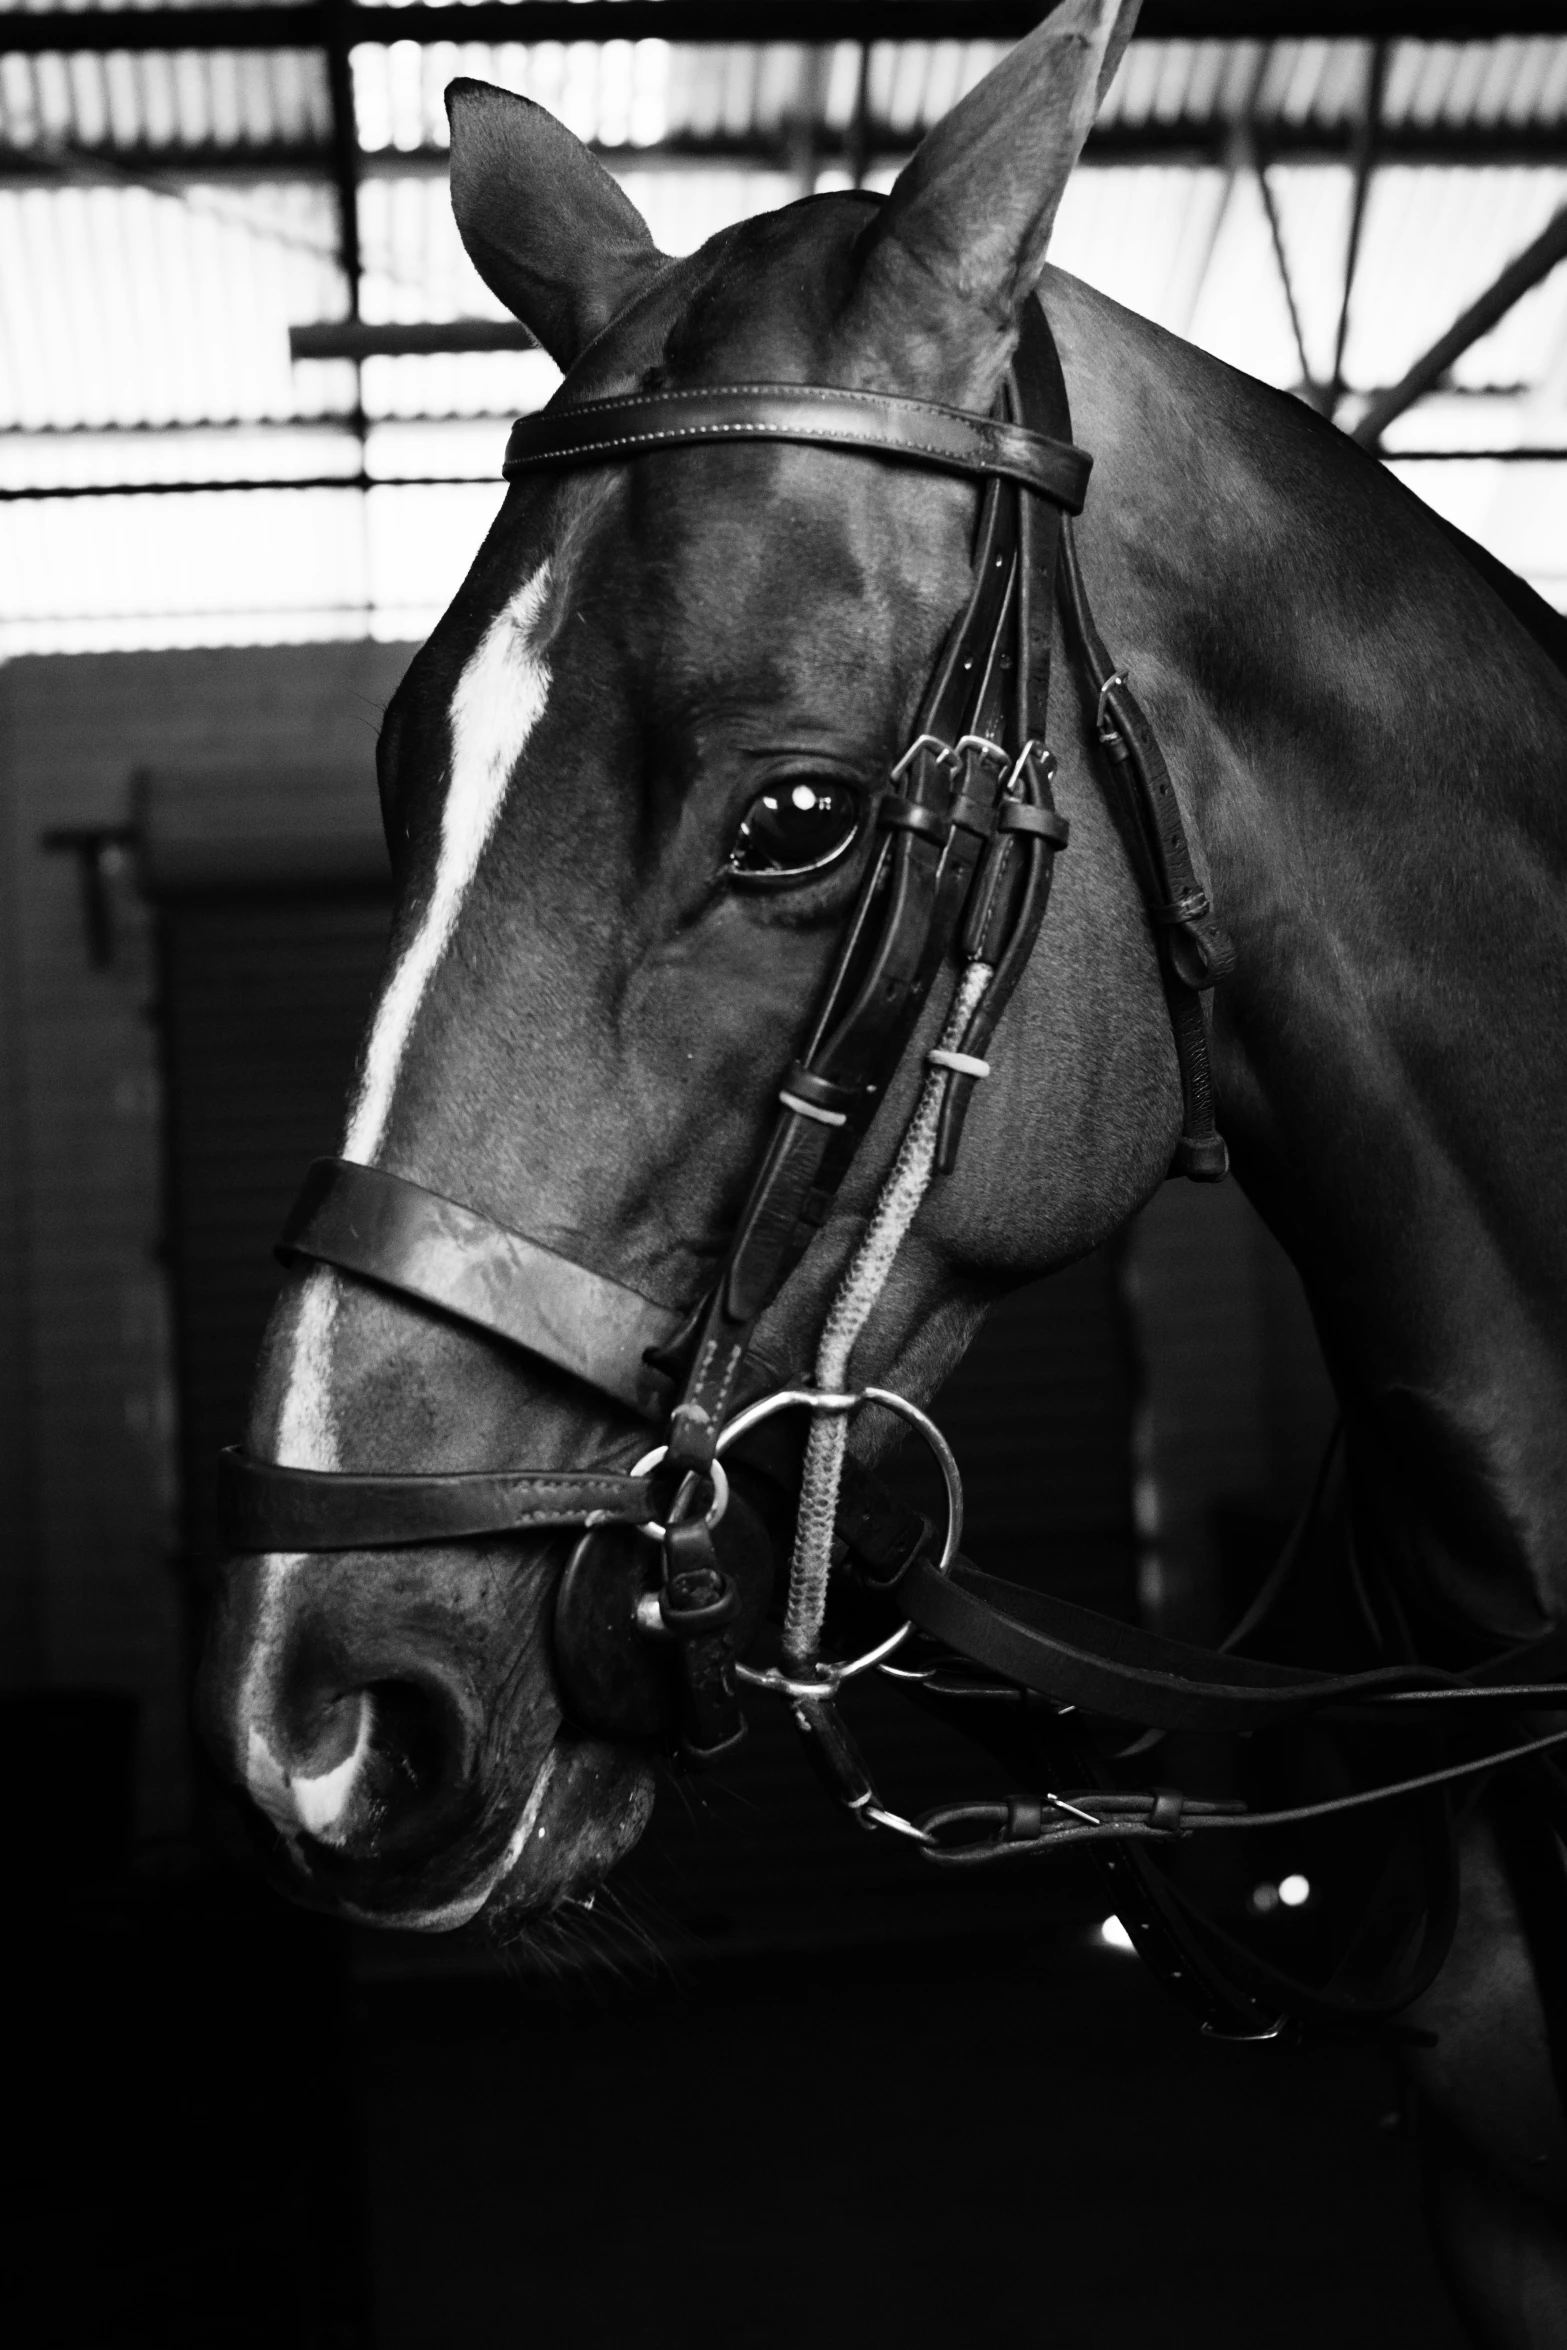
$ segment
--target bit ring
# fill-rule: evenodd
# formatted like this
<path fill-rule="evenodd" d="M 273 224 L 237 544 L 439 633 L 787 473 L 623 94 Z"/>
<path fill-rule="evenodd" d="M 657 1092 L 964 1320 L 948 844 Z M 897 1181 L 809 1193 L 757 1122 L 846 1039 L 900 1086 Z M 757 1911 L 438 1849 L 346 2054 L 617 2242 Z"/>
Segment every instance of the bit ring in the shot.
<path fill-rule="evenodd" d="M 947 1529 L 935 1571 L 946 1575 L 957 1555 L 963 1527 L 963 1495 L 959 1465 L 942 1431 L 920 1407 L 892 1391 L 868 1385 L 855 1392 L 786 1387 L 747 1406 L 726 1425 L 716 1441 L 719 1454 L 759 1424 L 786 1408 L 803 1408 L 813 1413 L 846 1416 L 869 1404 L 883 1405 L 921 1433 L 934 1455 L 943 1480 L 947 1505 Z M 809 1687 L 775 1667 L 757 1669 L 737 1660 L 734 1671 L 744 1682 L 791 1696 L 829 1697 L 841 1683 L 875 1667 L 905 1643 L 914 1628 L 906 1621 L 884 1640 L 859 1656 L 842 1662 L 813 1658 L 811 1670 L 821 1678 Z"/>

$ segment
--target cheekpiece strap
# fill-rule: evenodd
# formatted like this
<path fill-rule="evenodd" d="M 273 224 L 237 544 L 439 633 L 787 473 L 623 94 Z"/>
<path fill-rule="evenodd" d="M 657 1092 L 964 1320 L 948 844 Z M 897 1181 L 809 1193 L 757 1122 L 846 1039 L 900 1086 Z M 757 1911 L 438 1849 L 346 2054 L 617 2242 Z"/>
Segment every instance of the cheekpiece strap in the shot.
<path fill-rule="evenodd" d="M 1092 460 L 1084 451 L 1016 423 L 884 393 L 761 383 L 663 392 L 549 408 L 515 422 L 502 467 L 508 481 L 533 470 L 632 457 L 676 446 L 752 440 L 807 443 L 896 459 L 972 477 L 1008 478 L 1072 514 L 1082 511 Z"/>

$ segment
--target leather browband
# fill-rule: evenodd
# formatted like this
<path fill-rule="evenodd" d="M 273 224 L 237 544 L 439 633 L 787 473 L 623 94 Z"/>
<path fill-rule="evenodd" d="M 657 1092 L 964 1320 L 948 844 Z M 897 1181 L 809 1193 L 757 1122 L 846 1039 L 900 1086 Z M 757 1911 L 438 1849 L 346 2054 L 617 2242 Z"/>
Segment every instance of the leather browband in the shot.
<path fill-rule="evenodd" d="M 237 1549 L 246 1553 L 315 1552 L 373 1549 L 551 1527 L 611 1523 L 643 1524 L 650 1519 L 649 1480 L 615 1473 L 482 1471 L 400 1476 L 302 1470 L 254 1460 L 232 1446 L 220 1454 L 219 1485 L 225 1529 Z"/>
<path fill-rule="evenodd" d="M 808 443 L 903 460 L 972 477 L 1014 480 L 1072 514 L 1082 511 L 1092 460 L 1085 452 L 1021 425 L 936 404 L 882 393 L 795 385 L 754 384 L 662 392 L 546 409 L 514 423 L 502 467 L 509 481 L 532 469 L 634 456 L 673 446 L 744 440 Z"/>
<path fill-rule="evenodd" d="M 670 1343 L 682 1317 L 608 1278 L 431 1190 L 376 1168 L 338 1159 L 315 1160 L 277 1247 L 283 1261 L 302 1256 L 383 1284 L 530 1351 L 656 1421 L 668 1404 L 668 1381 L 643 1361 L 648 1350 Z"/>

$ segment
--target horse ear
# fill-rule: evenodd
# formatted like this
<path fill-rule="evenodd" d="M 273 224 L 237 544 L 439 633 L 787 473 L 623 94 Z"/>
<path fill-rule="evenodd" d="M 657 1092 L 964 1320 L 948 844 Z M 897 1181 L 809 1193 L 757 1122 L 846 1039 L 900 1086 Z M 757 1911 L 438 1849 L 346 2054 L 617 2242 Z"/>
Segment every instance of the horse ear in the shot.
<path fill-rule="evenodd" d="M 1065 0 L 932 130 L 903 172 L 863 242 L 855 286 L 839 325 L 846 360 L 864 382 L 913 378 L 927 396 L 989 404 L 1012 352 L 1022 306 L 1039 281 L 1061 196 L 1135 25 L 1140 0 Z"/>
<path fill-rule="evenodd" d="M 483 280 L 562 368 L 567 370 L 598 334 L 665 264 L 640 213 L 590 152 L 545 109 L 490 84 L 461 78 L 447 86 L 446 101 L 451 130 L 450 188 L 455 218 L 466 250 Z"/>

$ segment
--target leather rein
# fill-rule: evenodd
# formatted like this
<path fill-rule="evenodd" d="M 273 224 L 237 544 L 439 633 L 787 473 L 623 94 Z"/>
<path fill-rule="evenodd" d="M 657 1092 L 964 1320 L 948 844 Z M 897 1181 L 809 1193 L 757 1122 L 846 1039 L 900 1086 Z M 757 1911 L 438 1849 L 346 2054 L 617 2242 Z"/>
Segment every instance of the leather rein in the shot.
<path fill-rule="evenodd" d="M 1092 461 L 1073 446 L 1065 384 L 1044 311 L 1032 301 L 998 414 L 987 417 L 887 395 L 808 386 L 734 385 L 556 407 L 516 423 L 504 460 L 507 479 L 727 442 L 779 441 L 826 447 L 975 480 L 981 490 L 971 589 L 929 681 L 914 732 L 877 805 L 871 853 L 830 974 L 778 1094 L 778 1111 L 716 1281 L 685 1316 L 477 1211 L 379 1167 L 318 1160 L 287 1223 L 278 1253 L 407 1295 L 552 1364 L 664 1432 L 632 1473 L 515 1469 L 396 1475 L 303 1471 L 228 1451 L 222 1462 L 228 1536 L 238 1552 L 314 1553 L 580 1528 L 557 1615 L 557 1648 L 575 1713 L 610 1736 L 646 1728 L 618 1710 L 600 1648 L 674 1665 L 683 1758 L 709 1763 L 743 1735 L 739 1679 L 783 1694 L 819 1768 L 858 1820 L 912 1835 L 928 1858 L 960 1865 L 1087 1842 L 1112 1849 L 1270 1821 L 1237 1805 L 1100 1787 L 902 1818 L 885 1808 L 835 1708 L 839 1683 L 871 1665 L 930 1682 L 889 1662 L 912 1628 L 1010 1695 L 1152 1731 L 1238 1732 L 1339 1712 L 1429 1730 L 1433 1713 L 1567 1697 L 1538 1678 L 1545 1646 L 1466 1676 L 1409 1663 L 1331 1676 L 1180 1643 L 981 1573 L 961 1556 L 961 1491 L 950 1453 L 923 1412 L 886 1392 L 783 1380 L 755 1343 L 756 1327 L 820 1228 L 941 981 L 959 975 L 942 1041 L 929 1052 L 917 1119 L 928 1127 L 926 1181 L 952 1169 L 991 1036 L 1034 948 L 1069 825 L 1055 807 L 1046 741 L 1054 607 L 1093 696 L 1107 792 L 1147 907 L 1175 1042 L 1184 1116 L 1171 1172 L 1217 1181 L 1228 1162 L 1215 1122 L 1202 994 L 1230 971 L 1234 957 L 1199 881 L 1179 805 L 1151 726 L 1094 625 L 1072 536 Z M 799 1532 L 783 1665 L 761 1673 L 742 1661 L 764 1605 L 744 1543 L 725 1549 L 729 1454 L 781 1493 L 798 1480 L 798 1454 L 777 1441 L 783 1411 L 808 1413 L 807 1484 L 818 1430 L 839 1426 L 823 1543 L 868 1597 L 902 1618 L 898 1631 L 849 1664 L 832 1664 L 797 1629 L 804 1532 Z M 946 1541 L 842 1454 L 843 1423 L 868 1401 L 900 1411 L 934 1444 L 949 1487 Z M 1434 1787 L 1567 1740 L 1560 1730 L 1508 1750 L 1276 1817 L 1305 1820 Z M 634 1557 L 661 1560 L 658 1585 L 603 1570 L 604 1536 L 638 1529 Z M 1187 1948 L 1167 1920 L 1128 1917 L 1140 1946 L 1170 1976 Z M 1261 2010 L 1218 1981 L 1208 2005 L 1219 2024 L 1256 2024 Z"/>

